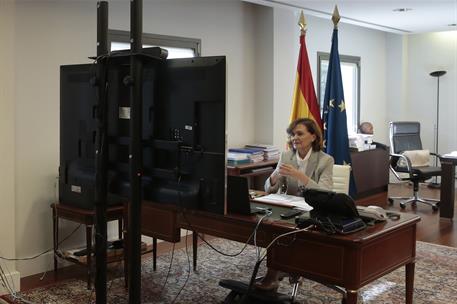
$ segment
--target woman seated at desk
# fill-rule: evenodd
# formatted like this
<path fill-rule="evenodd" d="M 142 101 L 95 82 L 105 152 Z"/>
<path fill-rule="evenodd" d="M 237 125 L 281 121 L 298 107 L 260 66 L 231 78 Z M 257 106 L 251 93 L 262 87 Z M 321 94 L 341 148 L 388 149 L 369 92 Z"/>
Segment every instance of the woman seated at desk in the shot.
<path fill-rule="evenodd" d="M 288 143 L 290 150 L 282 153 L 276 169 L 265 182 L 265 191 L 269 193 L 274 193 L 278 192 L 296 195 L 301 195 L 302 189 L 318 189 L 331 190 L 333 187 L 333 169 L 334 159 L 330 156 L 322 151 L 323 143 L 320 129 L 312 119 L 302 118 L 291 122 L 287 130 L 289 137 Z M 264 290 L 274 290 L 278 288 L 281 272 L 268 268 L 267 273 L 263 279 L 256 284 L 256 288 Z"/>
<path fill-rule="evenodd" d="M 291 150 L 282 152 L 276 169 L 266 181 L 265 186 L 265 191 L 271 193 L 280 192 L 295 195 L 302 195 L 300 190 L 314 188 L 330 190 L 333 188 L 333 167 L 334 161 L 332 157 L 322 151 L 322 137 L 320 129 L 312 119 L 302 118 L 292 122 L 287 129 L 289 139 L 288 144 Z"/>

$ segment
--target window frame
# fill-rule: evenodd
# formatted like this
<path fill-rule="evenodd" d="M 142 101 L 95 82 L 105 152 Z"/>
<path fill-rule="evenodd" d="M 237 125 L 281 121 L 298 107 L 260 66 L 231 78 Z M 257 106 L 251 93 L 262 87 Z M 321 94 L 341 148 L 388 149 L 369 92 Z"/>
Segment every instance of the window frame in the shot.
<path fill-rule="evenodd" d="M 361 57 L 357 56 L 343 55 L 339 55 L 340 59 L 340 62 L 355 64 L 357 69 L 357 86 L 355 111 L 356 111 L 355 115 L 356 119 L 355 129 L 351 131 L 357 132 L 358 128 L 360 124 L 360 94 L 361 88 L 360 90 L 361 76 Z M 321 102 L 321 62 L 324 60 L 330 61 L 330 53 L 324 52 L 317 52 L 317 91 L 319 104 L 322 116 L 323 105 Z"/>
<path fill-rule="evenodd" d="M 149 45 L 155 45 L 165 47 L 171 47 L 192 49 L 197 57 L 201 55 L 201 39 L 175 36 L 154 34 L 148 33 L 143 33 L 142 38 L 142 43 Z M 130 43 L 130 32 L 121 30 L 108 29 L 108 45 L 111 45 L 111 42 L 115 42 Z"/>

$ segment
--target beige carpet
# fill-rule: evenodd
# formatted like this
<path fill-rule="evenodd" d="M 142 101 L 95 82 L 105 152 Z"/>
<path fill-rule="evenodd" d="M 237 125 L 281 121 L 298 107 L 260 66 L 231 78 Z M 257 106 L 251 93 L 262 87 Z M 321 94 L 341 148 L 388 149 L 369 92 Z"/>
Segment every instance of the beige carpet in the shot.
<path fill-rule="evenodd" d="M 247 281 L 251 274 L 255 257 L 255 249 L 250 246 L 240 256 L 233 258 L 223 256 L 213 251 L 206 245 L 201 245 L 199 249 L 199 259 L 198 272 L 189 271 L 188 257 L 184 248 L 175 252 L 169 276 L 166 285 L 165 280 L 170 264 L 171 254 L 159 257 L 157 271 L 153 271 L 151 259 L 143 261 L 142 268 L 142 303 L 176 303 L 200 303 L 204 300 L 205 304 L 214 303 L 221 303 L 229 291 L 217 285 L 221 278 Z M 449 247 L 417 242 L 417 254 L 415 278 L 414 304 L 442 304 L 457 303 L 457 249 Z M 62 304 L 79 303 L 83 304 L 95 302 L 95 293 L 86 289 L 86 282 L 79 280 L 70 280 L 51 287 L 32 290 L 21 295 L 32 303 L 57 303 Z M 370 304 L 379 303 L 393 304 L 404 303 L 405 299 L 404 268 L 403 267 L 363 287 L 359 294 L 358 303 Z M 342 296 L 338 293 L 320 284 L 310 281 L 305 281 L 299 292 L 298 302 L 312 304 L 340 304 Z M 119 267 L 117 277 L 108 282 L 108 303 L 118 303 L 123 304 L 128 302 L 127 295 L 122 277 L 122 267 Z M 237 252 L 243 244 L 222 240 L 211 240 L 215 247 L 225 252 Z M 280 291 L 288 293 L 292 290 L 285 280 L 281 284 Z M 265 271 L 264 267 L 261 272 Z M 188 275 L 188 280 L 185 284 Z"/>

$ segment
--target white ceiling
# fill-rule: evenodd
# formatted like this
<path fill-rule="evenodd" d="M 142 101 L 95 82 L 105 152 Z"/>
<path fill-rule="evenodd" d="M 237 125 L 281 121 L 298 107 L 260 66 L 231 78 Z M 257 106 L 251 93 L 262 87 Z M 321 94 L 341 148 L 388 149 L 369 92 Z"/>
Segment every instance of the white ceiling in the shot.
<path fill-rule="evenodd" d="M 349 23 L 390 32 L 405 34 L 457 30 L 456 26 L 448 26 L 448 24 L 457 24 L 457 0 L 417 0 L 413 1 L 373 0 L 345 0 L 333 1 L 323 0 L 319 1 L 313 0 L 247 0 L 245 1 L 272 6 L 288 7 L 292 9 L 302 9 L 305 14 L 326 18 L 331 18 L 335 4 L 337 5 L 341 18 L 341 22 Z M 412 10 L 404 12 L 394 12 L 393 9 L 406 8 Z"/>

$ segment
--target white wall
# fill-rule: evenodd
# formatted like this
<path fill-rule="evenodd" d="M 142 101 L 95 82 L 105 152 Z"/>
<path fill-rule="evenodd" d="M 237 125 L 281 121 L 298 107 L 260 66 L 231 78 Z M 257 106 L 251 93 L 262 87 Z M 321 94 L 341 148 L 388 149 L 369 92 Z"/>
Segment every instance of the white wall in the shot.
<path fill-rule="evenodd" d="M 387 97 L 386 103 L 388 121 L 419 121 L 421 125 L 421 137 L 424 149 L 435 150 L 435 134 L 437 103 L 437 78 L 428 75 L 433 71 L 444 70 L 448 72 L 440 78 L 439 137 L 439 153 L 446 153 L 457 150 L 457 119 L 457 65 L 457 31 L 450 31 L 402 36 L 388 33 L 387 46 L 387 65 L 388 69 L 387 78 Z"/>
<path fill-rule="evenodd" d="M 14 1 L 0 1 L 0 39 L 1 43 L 0 52 L 0 108 L 1 106 L 0 116 L 0 192 L 0 256 L 14 258 L 15 256 L 15 223 L 14 219 L 15 215 L 15 188 L 14 184 L 15 176 L 14 164 L 15 160 L 14 116 L 15 111 L 14 100 L 14 37 Z M 7 262 L 0 260 L 3 269 L 12 274 L 7 274 L 7 280 L 13 279 L 16 289 L 19 289 L 19 274 L 16 270 L 16 262 Z M 0 294 L 6 293 L 0 284 Z"/>
<path fill-rule="evenodd" d="M 386 106 L 386 34 L 380 31 L 363 28 L 348 24 L 339 23 L 339 55 L 361 56 L 361 94 L 360 117 L 361 121 L 371 121 L 374 125 L 376 141 L 387 143 L 388 136 Z M 285 130 L 288 124 L 294 85 L 299 46 L 299 29 L 297 22 L 300 11 L 280 8 L 274 8 L 274 73 L 275 77 L 274 86 L 274 144 L 283 149 L 286 136 Z M 330 52 L 333 21 L 305 15 L 308 26 L 306 41 L 314 83 L 317 89 L 317 52 Z"/>
<path fill-rule="evenodd" d="M 407 56 L 408 44 L 408 37 L 406 36 L 394 34 L 387 34 L 387 39 L 386 60 L 388 68 L 387 67 L 386 78 L 387 90 L 386 95 L 387 121 L 398 121 L 403 119 L 402 116 L 406 113 L 405 102 L 408 93 L 407 89 L 408 83 L 408 60 Z"/>
<path fill-rule="evenodd" d="M 17 2 L 15 52 L 16 82 L 16 181 L 16 251 L 18 257 L 28 257 L 42 252 L 52 247 L 52 222 L 50 204 L 56 201 L 55 188 L 59 157 L 59 68 L 60 64 L 88 63 L 87 57 L 95 54 L 96 49 L 95 45 L 96 11 L 88 3 L 68 1 L 64 3 L 54 2 Z M 50 268 L 51 253 L 33 261 L 18 262 L 18 267 L 23 277 Z M 65 236 L 74 228 L 76 224 L 63 223 L 61 236 Z M 78 235 L 84 235 L 82 229 Z"/>
<path fill-rule="evenodd" d="M 264 6 L 256 6 L 255 13 L 254 46 L 255 74 L 255 97 L 254 101 L 255 113 L 255 142 L 260 143 L 273 143 L 273 123 L 274 114 L 273 109 L 274 93 L 274 75 L 273 64 L 274 52 L 273 47 L 274 31 L 273 8 Z"/>
<path fill-rule="evenodd" d="M 15 217 L 16 239 L 16 256 L 23 257 L 34 255 L 52 247 L 52 226 L 50 204 L 55 201 L 55 183 L 58 172 L 59 148 L 59 66 L 65 64 L 83 63 L 90 62 L 87 57 L 96 54 L 96 1 L 20 1 L 17 5 L 15 24 L 15 89 L 16 95 L 15 144 L 12 126 L 6 130 L 10 139 L 9 152 L 11 158 L 8 164 L 13 164 L 15 148 L 16 197 L 9 195 L 9 201 L 15 202 L 15 214 L 6 215 L 10 219 Z M 198 38 L 202 39 L 202 55 L 227 55 L 228 144 L 232 146 L 254 141 L 255 60 L 254 49 L 255 5 L 233 1 L 168 1 L 143 1 L 144 32 Z M 129 30 L 129 1 L 110 1 L 109 24 L 112 29 Z M 51 268 L 51 253 L 37 260 L 17 263 L 21 276 L 25 276 Z M 66 246 L 83 243 L 84 232 L 80 231 Z M 63 222 L 61 237 L 72 231 L 76 224 Z"/>
<path fill-rule="evenodd" d="M 452 31 L 448 32 L 444 32 L 410 35 L 408 37 L 407 57 L 408 61 L 407 78 L 407 97 L 403 104 L 405 109 L 403 119 L 408 120 L 418 120 L 421 124 L 421 137 L 424 147 L 434 152 L 434 128 L 436 121 L 437 79 L 429 75 L 430 72 L 441 70 L 448 71 L 445 75 L 440 78 L 440 102 L 439 117 L 440 121 L 439 130 L 439 153 L 446 153 L 457 150 L 457 45 L 457 31 Z"/>
<path fill-rule="evenodd" d="M 292 99 L 295 80 L 299 46 L 299 32 L 297 24 L 297 19 L 293 11 L 284 9 L 274 8 L 274 46 L 273 44 L 274 56 L 273 62 L 274 66 L 274 79 L 273 124 L 273 143 L 281 150 L 285 149 L 286 145 L 286 129 L 288 125 L 292 103 Z M 314 74 L 312 79 L 316 79 Z"/>

